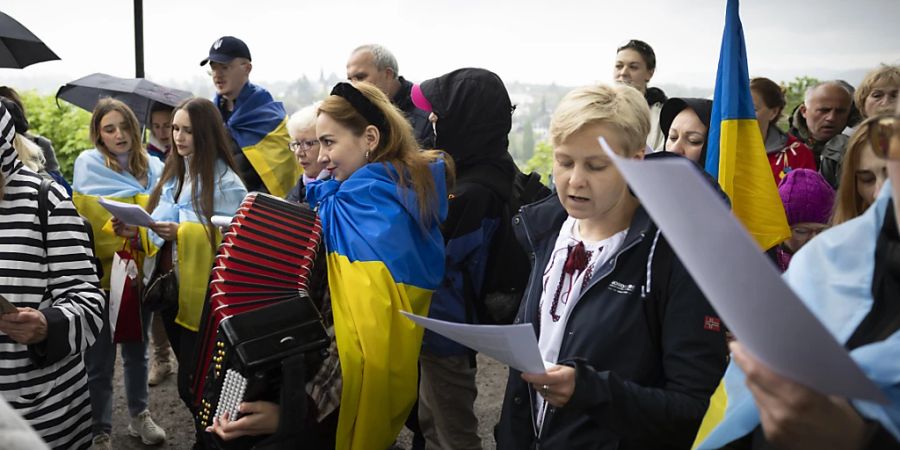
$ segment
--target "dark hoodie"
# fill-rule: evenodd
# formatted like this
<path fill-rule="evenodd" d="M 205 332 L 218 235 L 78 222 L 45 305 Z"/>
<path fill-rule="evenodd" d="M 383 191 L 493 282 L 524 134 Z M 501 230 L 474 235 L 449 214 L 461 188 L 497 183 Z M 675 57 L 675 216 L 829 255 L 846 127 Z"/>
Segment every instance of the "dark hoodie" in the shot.
<path fill-rule="evenodd" d="M 510 198 L 516 167 L 508 151 L 508 134 L 511 128 L 512 104 L 502 80 L 495 74 L 483 69 L 467 68 L 453 71 L 440 77 L 424 81 L 420 86 L 438 118 L 436 125 L 436 148 L 447 152 L 456 164 L 456 184 L 450 196 L 448 217 L 442 228 L 446 246 L 446 269 L 444 281 L 433 297 L 429 317 L 444 320 L 473 323 L 478 321 L 476 299 L 480 298 L 492 239 L 499 227 L 504 207 Z M 423 347 L 434 354 L 445 356 L 466 354 L 466 348 L 426 330 Z"/>
<path fill-rule="evenodd" d="M 705 164 L 708 142 L 708 134 L 710 125 L 712 105 L 712 101 L 707 99 L 695 98 L 669 98 L 664 104 L 661 111 L 659 120 L 661 129 L 667 142 L 671 125 L 677 115 L 686 108 L 690 108 L 695 112 L 707 129 L 707 139 L 705 139 L 698 163 L 702 168 Z"/>

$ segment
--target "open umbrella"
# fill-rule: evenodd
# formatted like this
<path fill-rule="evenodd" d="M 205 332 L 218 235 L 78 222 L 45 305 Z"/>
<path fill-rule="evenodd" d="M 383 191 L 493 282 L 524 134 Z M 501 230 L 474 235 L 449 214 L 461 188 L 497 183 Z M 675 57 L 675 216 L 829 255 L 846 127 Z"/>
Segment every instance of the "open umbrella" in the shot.
<path fill-rule="evenodd" d="M 45 45 L 42 41 L 16 20 L 4 13 L 0 12 L 0 68 L 22 68 L 40 62 L 61 59 Z"/>
<path fill-rule="evenodd" d="M 101 98 L 110 97 L 120 100 L 131 108 L 137 117 L 146 125 L 150 126 L 150 113 L 153 103 L 160 103 L 175 107 L 182 101 L 193 96 L 192 93 L 160 85 L 142 78 L 120 78 L 101 73 L 96 73 L 67 83 L 59 89 L 56 95 L 57 99 L 65 100 L 88 111 L 93 111 L 96 104 Z"/>

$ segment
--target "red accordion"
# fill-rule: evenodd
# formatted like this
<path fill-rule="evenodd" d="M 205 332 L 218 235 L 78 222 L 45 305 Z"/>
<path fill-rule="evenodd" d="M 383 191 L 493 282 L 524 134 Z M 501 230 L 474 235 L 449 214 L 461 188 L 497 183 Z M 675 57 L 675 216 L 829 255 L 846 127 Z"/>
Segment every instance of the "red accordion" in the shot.
<path fill-rule="evenodd" d="M 269 373 L 279 371 L 280 359 L 296 354 L 321 350 L 329 345 L 321 315 L 307 294 L 311 274 L 321 242 L 321 226 L 315 213 L 307 207 L 261 193 L 252 193 L 247 196 L 224 234 L 211 274 L 209 288 L 201 322 L 197 354 L 199 358 L 193 377 L 192 389 L 196 425 L 201 430 L 212 423 L 214 418 L 228 411 L 234 419 L 237 406 L 243 400 L 256 400 L 249 392 L 269 387 L 279 381 L 267 378 Z"/>

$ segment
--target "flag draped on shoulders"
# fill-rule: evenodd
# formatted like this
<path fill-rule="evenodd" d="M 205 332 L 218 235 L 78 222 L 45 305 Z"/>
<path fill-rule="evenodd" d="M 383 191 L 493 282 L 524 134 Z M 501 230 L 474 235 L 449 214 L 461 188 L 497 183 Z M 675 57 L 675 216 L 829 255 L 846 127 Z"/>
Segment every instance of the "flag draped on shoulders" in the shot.
<path fill-rule="evenodd" d="M 78 212 L 88 220 L 92 227 L 96 257 L 100 260 L 104 270 L 100 285 L 105 289 L 110 289 L 111 266 L 114 253 L 122 249 L 126 240 L 113 232 L 111 220 L 112 215 L 97 202 L 101 198 L 147 207 L 150 193 L 157 183 L 162 173 L 163 165 L 157 158 L 148 157 L 149 166 L 146 185 L 142 185 L 134 176 L 127 172 L 117 172 L 106 165 L 106 157 L 97 149 L 83 151 L 78 157 L 74 165 L 73 191 L 72 198 Z M 139 228 L 141 242 L 146 253 L 148 240 L 146 228 Z M 140 252 L 136 255 L 140 259 Z"/>
<path fill-rule="evenodd" d="M 716 178 L 723 190 L 731 199 L 733 212 L 761 248 L 765 251 L 791 237 L 786 217 L 776 186 L 771 183 L 771 170 L 755 113 L 750 90 L 746 49 L 740 17 L 738 0 L 728 0 L 725 25 L 720 54 L 708 139 L 708 149 L 705 170 Z"/>
<path fill-rule="evenodd" d="M 444 247 L 439 225 L 446 217 L 448 205 L 443 161 L 437 161 L 430 166 L 437 190 L 437 219 L 427 227 L 419 220 L 418 201 L 414 191 L 398 187 L 394 166 L 382 163 L 371 163 L 359 169 L 345 181 L 325 180 L 308 185 L 307 200 L 317 207 L 323 228 L 337 344 L 342 369 L 343 385 L 337 435 L 337 449 L 388 448 L 397 436 L 415 401 L 417 394 L 417 362 L 423 334 L 422 329 L 401 315 L 400 310 L 427 316 L 432 294 L 442 281 L 444 272 Z"/>
<path fill-rule="evenodd" d="M 297 181 L 302 171 L 294 155 L 289 148 L 290 139 L 286 126 L 287 121 L 283 103 L 275 101 L 269 91 L 247 82 L 235 103 L 236 107 L 226 122 L 226 126 L 257 173 L 270 193 L 284 198 Z M 220 98 L 217 94 L 215 103 L 219 104 Z"/>
<path fill-rule="evenodd" d="M 890 201 L 891 186 L 887 182 L 876 202 L 861 216 L 824 232 L 805 245 L 794 257 L 784 279 L 811 311 L 841 343 L 846 343 L 873 306 L 872 289 L 876 244 Z M 721 384 L 714 394 L 695 441 L 694 449 L 717 449 L 745 436 L 760 425 L 759 412 L 745 383 L 745 376 L 738 366 L 731 362 Z M 900 332 L 896 332 L 884 340 L 857 347 L 849 354 L 863 371 L 887 396 L 889 403 L 884 405 L 856 400 L 851 401 L 857 411 L 868 420 L 877 421 L 896 438 L 900 440 Z"/>
<path fill-rule="evenodd" d="M 207 236 L 205 219 L 201 219 L 194 207 L 192 200 L 192 184 L 185 176 L 185 182 L 177 198 L 176 193 L 178 186 L 174 179 L 169 180 L 163 187 L 158 205 L 150 215 L 154 220 L 179 223 L 176 242 L 177 268 L 179 286 L 178 311 L 175 322 L 192 331 L 198 331 L 209 278 L 216 250 L 211 246 Z M 247 191 L 239 176 L 221 160 L 217 160 L 215 170 L 216 178 L 214 186 L 213 215 L 233 216 L 246 195 Z M 150 229 L 148 233 L 149 241 L 149 256 L 156 255 L 166 241 Z M 216 228 L 216 245 L 221 241 L 221 235 Z"/>

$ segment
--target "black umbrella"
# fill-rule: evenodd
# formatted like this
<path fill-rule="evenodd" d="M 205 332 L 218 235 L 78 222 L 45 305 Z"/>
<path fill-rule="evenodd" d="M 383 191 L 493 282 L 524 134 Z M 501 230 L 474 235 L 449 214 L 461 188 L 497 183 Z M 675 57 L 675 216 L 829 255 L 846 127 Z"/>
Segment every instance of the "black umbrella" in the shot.
<path fill-rule="evenodd" d="M 128 105 L 139 119 L 146 125 L 150 125 L 150 111 L 155 102 L 175 107 L 183 100 L 193 97 L 193 93 L 159 85 L 142 78 L 120 78 L 101 73 L 96 73 L 68 83 L 59 89 L 56 96 L 88 111 L 92 111 L 99 100 L 106 97 L 111 97 L 119 100 Z"/>
<path fill-rule="evenodd" d="M 45 45 L 42 41 L 16 20 L 4 13 L 0 12 L 0 68 L 22 68 L 40 62 L 61 59 Z"/>

